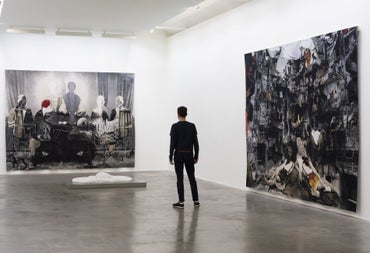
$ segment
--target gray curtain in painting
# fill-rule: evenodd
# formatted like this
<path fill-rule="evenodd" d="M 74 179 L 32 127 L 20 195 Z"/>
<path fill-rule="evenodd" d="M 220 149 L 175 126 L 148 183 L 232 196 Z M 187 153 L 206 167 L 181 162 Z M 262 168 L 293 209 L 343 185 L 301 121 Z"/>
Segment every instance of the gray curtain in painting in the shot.
<path fill-rule="evenodd" d="M 6 75 L 7 90 L 6 88 L 7 102 L 8 110 L 9 110 L 17 106 L 18 103 L 17 98 L 18 100 L 18 95 L 23 94 L 24 94 L 25 88 L 25 79 L 26 73 L 22 71 L 8 70 L 6 70 Z M 9 128 L 7 122 L 7 116 L 6 119 L 6 149 L 10 151 L 13 147 L 12 137 L 13 133 L 12 134 L 12 129 Z"/>
<path fill-rule="evenodd" d="M 119 95 L 123 96 L 124 100 L 124 105 L 127 109 L 132 110 L 133 108 L 134 87 L 133 80 L 133 75 L 131 74 L 118 74 L 117 83 L 117 96 Z"/>
<path fill-rule="evenodd" d="M 8 109 L 14 108 L 18 103 L 17 102 L 18 95 L 23 94 L 24 94 L 25 86 L 25 77 L 26 73 L 24 71 L 6 70 L 6 75 L 7 91 L 7 101 Z"/>
<path fill-rule="evenodd" d="M 134 74 L 126 74 L 118 73 L 114 74 L 110 73 L 98 73 L 98 95 L 104 96 L 105 100 L 107 106 L 109 94 L 109 87 L 116 87 L 117 92 L 116 96 L 122 96 L 124 99 L 124 105 L 127 109 L 131 110 L 133 109 L 134 89 Z"/>
<path fill-rule="evenodd" d="M 98 95 L 104 96 L 105 102 L 104 106 L 105 105 L 106 106 L 108 102 L 108 88 L 110 84 L 109 75 L 108 73 L 98 73 Z"/>

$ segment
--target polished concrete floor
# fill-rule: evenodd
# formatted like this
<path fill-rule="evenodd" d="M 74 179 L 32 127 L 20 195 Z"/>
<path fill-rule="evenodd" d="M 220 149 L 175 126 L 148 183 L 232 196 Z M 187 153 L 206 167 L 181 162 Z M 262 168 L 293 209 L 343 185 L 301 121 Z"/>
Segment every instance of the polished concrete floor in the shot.
<path fill-rule="evenodd" d="M 186 180 L 186 196 L 188 201 L 184 210 L 173 209 L 171 203 L 176 200 L 175 175 L 171 172 L 140 172 L 120 173 L 147 182 L 147 188 L 124 188 L 71 190 L 64 185 L 80 174 L 34 175 L 0 175 L 0 252 L 38 253 L 49 252 L 100 252 L 104 253 L 121 252 L 165 253 L 170 252 L 219 252 L 228 253 L 249 252 L 253 253 L 266 252 L 370 252 L 370 223 L 359 219 L 273 198 L 259 194 L 231 188 L 204 181 L 198 180 L 201 204 L 200 208 L 194 208 L 190 200 L 190 190 Z"/>

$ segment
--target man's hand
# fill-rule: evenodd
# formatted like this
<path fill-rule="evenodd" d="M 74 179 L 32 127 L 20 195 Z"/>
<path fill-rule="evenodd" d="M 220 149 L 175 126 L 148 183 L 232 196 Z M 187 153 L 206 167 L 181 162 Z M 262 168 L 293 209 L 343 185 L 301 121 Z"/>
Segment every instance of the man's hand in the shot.
<path fill-rule="evenodd" d="M 195 165 L 198 161 L 198 159 L 194 159 L 194 163 Z"/>
<path fill-rule="evenodd" d="M 174 165 L 174 162 L 171 160 L 168 162 L 172 165 Z"/>

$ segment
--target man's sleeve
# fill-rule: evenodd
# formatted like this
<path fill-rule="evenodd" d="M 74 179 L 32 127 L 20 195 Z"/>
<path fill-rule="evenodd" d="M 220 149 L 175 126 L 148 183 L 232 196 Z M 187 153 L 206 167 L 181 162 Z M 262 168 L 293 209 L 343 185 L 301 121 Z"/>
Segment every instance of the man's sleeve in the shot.
<path fill-rule="evenodd" d="M 197 135 L 197 131 L 195 125 L 194 126 L 193 142 L 194 150 L 194 160 L 198 160 L 199 152 L 199 145 Z"/>
<path fill-rule="evenodd" d="M 169 156 L 169 160 L 171 161 L 173 160 L 173 156 L 175 145 L 175 140 L 174 127 L 172 124 L 170 134 L 170 145 Z"/>

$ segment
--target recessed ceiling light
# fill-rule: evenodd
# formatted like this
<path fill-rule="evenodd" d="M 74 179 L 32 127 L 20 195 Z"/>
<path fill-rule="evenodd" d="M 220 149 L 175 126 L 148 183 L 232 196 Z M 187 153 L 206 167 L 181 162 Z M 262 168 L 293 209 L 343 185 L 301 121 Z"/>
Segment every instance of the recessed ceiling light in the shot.
<path fill-rule="evenodd" d="M 127 33 L 111 32 L 103 32 L 101 35 L 101 37 L 106 38 L 129 38 L 133 39 L 136 38 L 135 34 L 133 33 Z"/>
<path fill-rule="evenodd" d="M 10 33 L 26 33 L 41 34 L 45 34 L 45 30 L 43 28 L 39 27 L 17 27 L 13 26 L 8 28 L 7 27 L 7 32 Z"/>
<path fill-rule="evenodd" d="M 92 33 L 88 30 L 75 30 L 65 29 L 59 28 L 55 33 L 56 35 L 67 36 L 82 36 L 91 37 L 92 35 Z"/>

